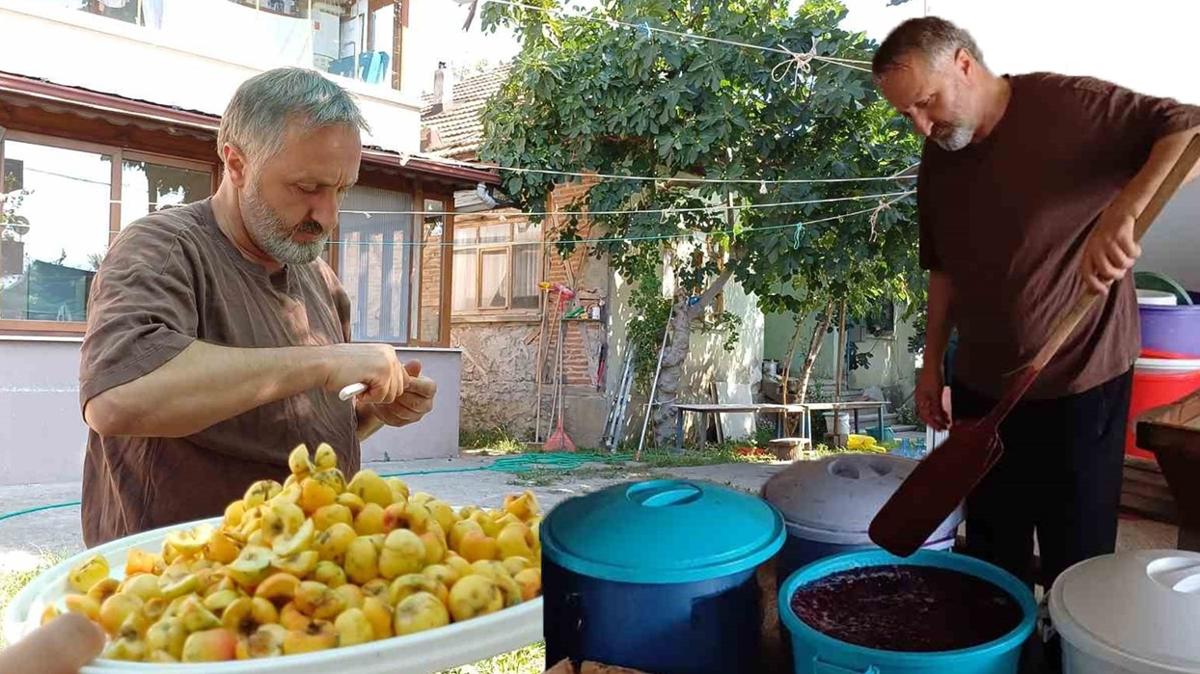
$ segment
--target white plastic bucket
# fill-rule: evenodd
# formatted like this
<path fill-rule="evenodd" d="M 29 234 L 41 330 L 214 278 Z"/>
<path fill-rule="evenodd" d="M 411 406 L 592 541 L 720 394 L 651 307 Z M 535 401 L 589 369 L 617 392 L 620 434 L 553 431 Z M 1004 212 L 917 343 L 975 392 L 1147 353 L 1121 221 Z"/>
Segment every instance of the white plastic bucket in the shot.
<path fill-rule="evenodd" d="M 1137 289 L 1137 298 L 1138 304 L 1145 305 L 1174 306 L 1178 304 L 1178 297 L 1173 293 L 1159 290 L 1143 289 Z"/>
<path fill-rule="evenodd" d="M 1049 607 L 1052 622 L 1062 641 L 1064 674 L 1200 674 L 1200 640 L 1196 639 L 1200 615 L 1200 553 L 1171 550 L 1138 550 L 1100 556 L 1076 564 L 1059 576 L 1050 592 Z"/>
<path fill-rule="evenodd" d="M 313 653 L 253 660 L 188 665 L 136 663 L 99 659 L 81 669 L 82 674 L 169 672 L 219 674 L 277 673 L 291 674 L 426 674 L 471 663 L 526 646 L 543 639 L 543 599 L 539 598 L 489 615 L 415 634 Z M 71 568 L 94 555 L 101 555 L 108 561 L 112 577 L 121 581 L 128 551 L 137 547 L 157 554 L 169 532 L 194 527 L 203 523 L 219 525 L 220 517 L 143 532 L 87 550 L 45 571 L 24 588 L 7 607 L 2 621 L 3 633 L 9 643 L 15 642 L 37 628 L 46 605 L 59 602 L 69 591 L 66 578 Z"/>

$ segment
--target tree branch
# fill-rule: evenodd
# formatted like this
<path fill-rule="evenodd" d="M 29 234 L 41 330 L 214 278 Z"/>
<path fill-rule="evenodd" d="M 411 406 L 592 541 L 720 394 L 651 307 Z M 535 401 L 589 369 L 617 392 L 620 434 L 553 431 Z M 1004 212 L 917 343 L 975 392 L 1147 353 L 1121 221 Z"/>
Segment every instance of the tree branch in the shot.
<path fill-rule="evenodd" d="M 718 275 L 704 292 L 700 296 L 696 304 L 689 306 L 686 310 L 690 318 L 696 318 L 709 305 L 722 290 L 733 274 L 733 266 L 730 265 Z"/>

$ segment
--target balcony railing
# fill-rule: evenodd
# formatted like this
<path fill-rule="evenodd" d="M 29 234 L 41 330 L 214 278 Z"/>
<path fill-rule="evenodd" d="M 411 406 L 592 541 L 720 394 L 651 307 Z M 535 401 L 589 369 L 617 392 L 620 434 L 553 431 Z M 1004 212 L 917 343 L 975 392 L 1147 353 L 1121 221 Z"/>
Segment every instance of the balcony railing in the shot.
<path fill-rule="evenodd" d="M 352 0 L 57 0 L 67 7 L 162 32 L 169 42 L 185 48 L 188 44 L 203 40 L 210 48 L 216 40 L 232 60 L 310 67 L 335 75 L 387 87 L 394 86 L 399 41 L 396 29 L 401 0 L 371 0 L 367 2 Z"/>

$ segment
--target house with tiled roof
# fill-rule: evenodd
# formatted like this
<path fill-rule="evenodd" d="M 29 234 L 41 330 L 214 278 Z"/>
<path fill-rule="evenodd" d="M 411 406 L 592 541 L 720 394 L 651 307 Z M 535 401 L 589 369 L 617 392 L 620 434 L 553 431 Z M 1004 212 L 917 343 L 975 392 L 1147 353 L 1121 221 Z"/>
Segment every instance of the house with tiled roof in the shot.
<path fill-rule="evenodd" d="M 435 75 L 433 90 L 422 95 L 422 151 L 428 155 L 464 160 L 472 160 L 476 158 L 482 139 L 481 116 L 487 100 L 501 88 L 510 71 L 510 65 L 504 64 L 492 69 L 470 75 L 457 82 L 446 84 L 447 71 L 443 66 Z"/>
<path fill-rule="evenodd" d="M 504 195 L 479 184 L 476 189 L 455 192 L 451 342 L 463 352 L 461 427 L 466 431 L 487 431 L 498 427 L 521 438 L 544 440 L 550 431 L 558 374 L 562 374 L 563 422 L 568 435 L 580 446 L 600 446 L 611 404 L 621 386 L 626 354 L 626 326 L 631 318 L 625 299 L 629 289 L 602 258 L 590 255 L 581 245 L 565 260 L 552 245 L 557 219 L 552 215 L 537 225 L 518 209 L 504 205 Z M 443 66 L 434 73 L 432 89 L 422 97 L 422 152 L 428 155 L 475 162 L 484 139 L 481 116 L 489 100 L 504 85 L 511 67 L 503 65 L 450 82 L 451 72 Z M 724 351 L 712 335 L 694 333 L 683 391 L 688 400 L 699 402 L 749 402 L 754 394 L 762 349 L 762 316 L 754 301 L 732 283 L 720 302 L 743 318 L 744 334 L 736 350 Z M 539 211 L 579 210 L 578 202 L 593 182 L 560 184 Z M 627 410 L 626 438 L 637 440 L 643 403 L 635 395 Z M 728 429 L 754 428 L 750 415 L 728 415 Z M 554 284 L 562 284 L 575 294 L 560 307 Z M 588 239 L 593 223 L 581 217 L 578 235 Z M 562 337 L 561 367 L 557 346 Z"/>

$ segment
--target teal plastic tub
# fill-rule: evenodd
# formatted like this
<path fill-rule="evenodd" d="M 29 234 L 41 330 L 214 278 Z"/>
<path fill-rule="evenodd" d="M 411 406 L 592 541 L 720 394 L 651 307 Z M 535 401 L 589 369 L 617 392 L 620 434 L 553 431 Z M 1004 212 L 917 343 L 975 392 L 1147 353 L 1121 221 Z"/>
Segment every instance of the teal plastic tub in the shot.
<path fill-rule="evenodd" d="M 880 549 L 845 553 L 817 561 L 801 568 L 788 577 L 780 591 L 778 603 L 782 622 L 790 633 L 793 650 L 794 672 L 798 674 L 1017 674 L 1022 647 L 1033 631 L 1036 618 L 1036 604 L 1031 591 L 1015 577 L 994 565 L 958 553 L 922 550 L 907 558 L 898 558 Z M 871 649 L 839 641 L 813 629 L 801 621 L 791 609 L 791 597 L 799 587 L 841 571 L 884 565 L 913 565 L 939 567 L 970 574 L 988 581 L 1005 590 L 1020 603 L 1024 616 L 1022 622 L 1008 634 L 996 640 L 967 649 L 927 653 L 899 652 Z"/>

